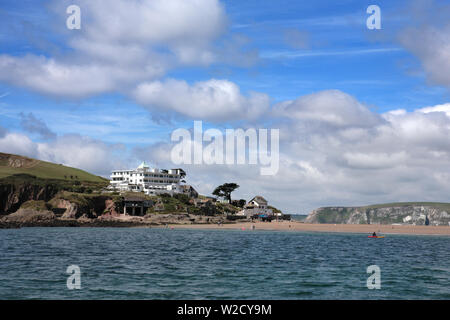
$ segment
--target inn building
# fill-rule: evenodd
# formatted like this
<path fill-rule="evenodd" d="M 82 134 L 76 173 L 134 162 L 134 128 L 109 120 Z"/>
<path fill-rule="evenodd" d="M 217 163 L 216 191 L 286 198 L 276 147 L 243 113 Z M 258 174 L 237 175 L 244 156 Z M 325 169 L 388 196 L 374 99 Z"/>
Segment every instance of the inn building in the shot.
<path fill-rule="evenodd" d="M 144 162 L 135 169 L 127 170 L 113 170 L 110 177 L 110 184 L 108 188 L 111 190 L 143 192 L 149 195 L 153 195 L 166 193 L 172 195 L 176 193 L 185 193 L 185 186 L 180 184 L 180 183 L 187 174 L 181 169 L 164 169 L 152 168 Z"/>

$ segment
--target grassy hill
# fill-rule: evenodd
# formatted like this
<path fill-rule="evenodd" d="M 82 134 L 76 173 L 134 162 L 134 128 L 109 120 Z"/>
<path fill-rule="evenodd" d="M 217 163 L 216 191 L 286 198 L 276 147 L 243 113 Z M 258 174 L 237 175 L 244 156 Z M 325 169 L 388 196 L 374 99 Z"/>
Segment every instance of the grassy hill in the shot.
<path fill-rule="evenodd" d="M 432 202 L 399 202 L 397 203 L 392 203 L 380 204 L 370 205 L 365 207 L 361 207 L 361 208 L 374 209 L 384 208 L 397 207 L 408 207 L 415 206 L 413 207 L 419 206 L 430 207 L 446 211 L 450 211 L 450 203 Z"/>
<path fill-rule="evenodd" d="M 57 164 L 12 154 L 0 153 L 0 179 L 16 175 L 26 175 L 35 176 L 36 178 L 57 180 L 74 181 L 98 183 L 104 183 L 108 181 L 101 177 L 94 175 L 82 170 L 65 166 L 61 164 Z"/>

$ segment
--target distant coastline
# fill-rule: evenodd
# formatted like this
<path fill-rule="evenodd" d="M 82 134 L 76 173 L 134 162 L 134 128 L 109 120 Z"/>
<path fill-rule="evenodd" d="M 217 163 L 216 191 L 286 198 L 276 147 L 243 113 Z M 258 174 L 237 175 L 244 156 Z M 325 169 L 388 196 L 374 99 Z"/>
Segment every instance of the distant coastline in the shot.
<path fill-rule="evenodd" d="M 305 232 L 332 233 L 351 233 L 370 234 L 374 232 L 385 235 L 394 234 L 417 235 L 437 235 L 450 236 L 450 226 L 399 225 L 339 224 L 316 224 L 304 223 L 296 221 L 246 222 L 210 223 L 206 221 L 172 223 L 167 223 L 131 220 L 87 220 L 73 219 L 69 220 L 57 219 L 49 221 L 41 221 L 25 223 L 5 222 L 0 222 L 0 229 L 13 228 L 36 227 L 55 227 L 108 228 L 156 228 L 179 229 L 206 230 L 223 230 L 258 231 Z"/>

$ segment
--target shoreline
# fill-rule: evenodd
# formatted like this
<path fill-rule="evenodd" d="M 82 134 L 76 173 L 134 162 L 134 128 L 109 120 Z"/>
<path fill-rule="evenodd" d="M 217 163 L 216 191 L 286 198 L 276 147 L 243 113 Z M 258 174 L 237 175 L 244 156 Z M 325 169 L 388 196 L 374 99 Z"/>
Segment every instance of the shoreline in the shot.
<path fill-rule="evenodd" d="M 226 230 L 234 230 L 253 231 L 252 226 L 255 226 L 255 231 L 259 230 L 270 231 L 276 231 L 319 232 L 344 233 L 354 233 L 371 234 L 374 232 L 382 234 L 399 234 L 422 235 L 443 235 L 450 236 L 450 226 L 398 225 L 375 225 L 353 224 L 311 224 L 294 221 L 273 221 L 271 222 L 240 222 L 232 224 L 224 224 L 220 226 L 216 224 L 202 224 L 182 225 L 170 224 L 169 227 L 176 229 L 193 229 Z"/>
<path fill-rule="evenodd" d="M 91 220 L 87 221 L 73 220 L 58 220 L 27 222 L 0 222 L 0 229 L 13 229 L 35 227 L 51 227 L 100 228 L 154 228 L 163 229 L 167 228 L 174 229 L 209 230 L 213 230 L 268 231 L 293 232 L 342 233 L 348 233 L 371 234 L 374 232 L 385 235 L 392 234 L 419 235 L 437 235 L 450 236 L 450 226 L 398 225 L 379 225 L 357 224 L 312 224 L 295 221 L 249 222 L 234 222 L 221 224 L 220 226 L 216 223 L 160 223 L 114 219 L 109 220 Z"/>

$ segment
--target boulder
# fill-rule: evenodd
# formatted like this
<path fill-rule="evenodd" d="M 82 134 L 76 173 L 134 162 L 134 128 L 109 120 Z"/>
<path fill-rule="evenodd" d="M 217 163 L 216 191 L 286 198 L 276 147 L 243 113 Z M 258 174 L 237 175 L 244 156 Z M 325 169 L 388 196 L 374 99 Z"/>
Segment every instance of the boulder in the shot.
<path fill-rule="evenodd" d="M 4 222 L 25 223 L 34 223 L 46 221 L 53 221 L 56 217 L 52 211 L 46 210 L 24 209 L 20 209 L 16 212 L 11 214 L 4 217 L 3 220 Z"/>

